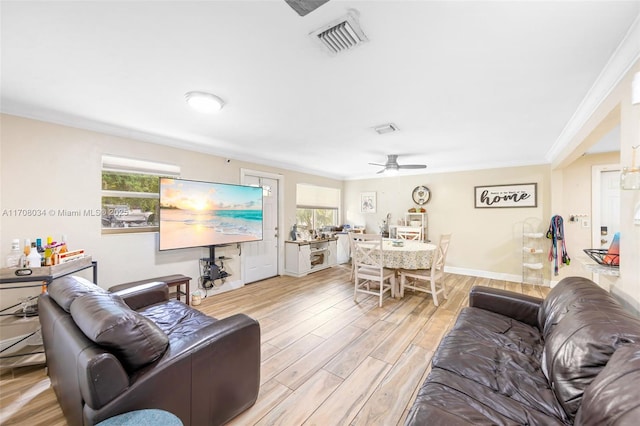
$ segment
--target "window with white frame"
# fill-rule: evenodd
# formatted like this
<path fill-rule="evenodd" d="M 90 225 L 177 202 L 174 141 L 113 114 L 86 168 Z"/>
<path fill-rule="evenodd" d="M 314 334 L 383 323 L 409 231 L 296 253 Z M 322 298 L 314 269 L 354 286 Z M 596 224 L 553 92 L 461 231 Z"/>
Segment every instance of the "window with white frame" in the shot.
<path fill-rule="evenodd" d="M 338 226 L 339 219 L 340 199 L 340 189 L 336 188 L 324 187 L 305 184 L 297 184 L 296 199 L 296 222 L 299 227 L 309 230 L 318 230 L 326 226 Z"/>
<path fill-rule="evenodd" d="M 180 177 L 180 166 L 106 155 L 102 156 L 102 208 L 101 217 L 103 234 L 138 232 L 158 232 L 159 220 L 159 177 Z"/>

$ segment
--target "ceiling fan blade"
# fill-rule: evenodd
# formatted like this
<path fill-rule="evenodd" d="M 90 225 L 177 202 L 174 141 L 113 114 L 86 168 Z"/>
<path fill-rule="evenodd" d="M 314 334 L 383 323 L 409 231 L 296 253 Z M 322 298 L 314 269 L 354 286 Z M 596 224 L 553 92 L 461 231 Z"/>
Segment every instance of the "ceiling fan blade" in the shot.
<path fill-rule="evenodd" d="M 386 168 L 384 168 L 379 171 L 375 173 L 377 174 L 381 174 L 385 172 L 386 170 Z"/>
<path fill-rule="evenodd" d="M 426 165 L 418 164 L 409 164 L 407 165 L 399 165 L 398 167 L 401 169 L 420 169 L 428 167 Z"/>
<path fill-rule="evenodd" d="M 373 163 L 369 163 L 367 164 L 377 166 L 383 167 L 387 166 L 385 164 Z"/>
<path fill-rule="evenodd" d="M 322 5 L 328 2 L 330 0 L 285 0 L 287 4 L 297 12 L 300 16 L 304 16 L 313 11 Z"/>

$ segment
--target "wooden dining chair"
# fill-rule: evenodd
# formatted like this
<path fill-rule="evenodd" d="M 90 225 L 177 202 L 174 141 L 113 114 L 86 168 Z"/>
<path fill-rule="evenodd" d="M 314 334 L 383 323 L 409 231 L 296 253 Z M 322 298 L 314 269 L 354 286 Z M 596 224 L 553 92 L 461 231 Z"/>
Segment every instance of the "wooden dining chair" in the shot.
<path fill-rule="evenodd" d="M 396 236 L 398 239 L 409 240 L 422 240 L 422 229 L 414 227 L 403 227 L 399 226 L 396 230 Z"/>
<path fill-rule="evenodd" d="M 358 233 L 350 231 L 348 234 L 349 240 L 349 244 L 351 260 L 351 268 L 350 281 L 353 281 L 355 276 L 355 263 L 354 256 L 355 250 L 354 241 L 361 240 L 362 240 L 362 233 Z"/>
<path fill-rule="evenodd" d="M 384 293 L 389 292 L 391 297 L 395 297 L 395 287 L 396 283 L 395 270 L 384 268 L 383 263 L 384 258 L 382 244 L 382 236 L 377 234 L 361 234 L 358 239 L 352 239 L 354 250 L 351 256 L 355 266 L 354 272 L 355 276 L 354 289 L 354 301 L 357 302 L 358 293 L 362 293 L 379 296 L 379 306 L 381 307 Z M 371 288 L 372 284 L 376 284 L 378 288 L 375 290 Z"/>
<path fill-rule="evenodd" d="M 442 234 L 440 240 L 439 245 L 433 256 L 433 262 L 431 268 L 427 269 L 411 270 L 400 270 L 400 296 L 403 297 L 405 288 L 427 293 L 432 295 L 435 306 L 439 306 L 437 294 L 442 293 L 445 299 L 447 299 L 447 293 L 445 283 L 445 277 L 444 268 L 447 254 L 451 238 L 451 234 Z M 429 283 L 429 286 L 421 285 L 424 281 L 424 284 Z M 409 277 L 413 280 L 411 282 L 407 281 Z"/>

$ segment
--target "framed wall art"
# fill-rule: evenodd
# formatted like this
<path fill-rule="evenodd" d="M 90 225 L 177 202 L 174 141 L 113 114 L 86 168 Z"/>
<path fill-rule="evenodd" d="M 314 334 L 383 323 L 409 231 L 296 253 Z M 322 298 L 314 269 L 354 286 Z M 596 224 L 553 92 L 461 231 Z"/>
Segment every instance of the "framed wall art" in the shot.
<path fill-rule="evenodd" d="M 361 209 L 361 213 L 376 213 L 376 192 L 362 192 L 361 195 L 361 199 L 360 203 Z"/>
<path fill-rule="evenodd" d="M 475 208 L 526 208 L 537 207 L 537 183 L 528 183 L 524 184 L 497 185 L 481 186 L 474 187 L 475 204 Z"/>

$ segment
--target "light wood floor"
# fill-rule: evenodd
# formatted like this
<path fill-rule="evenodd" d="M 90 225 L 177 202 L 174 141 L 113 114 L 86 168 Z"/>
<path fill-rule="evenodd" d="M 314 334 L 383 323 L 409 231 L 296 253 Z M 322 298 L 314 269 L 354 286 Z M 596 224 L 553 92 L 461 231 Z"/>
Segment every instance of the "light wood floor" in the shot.
<path fill-rule="evenodd" d="M 385 298 L 381 309 L 373 296 L 359 295 L 358 302 L 354 304 L 348 266 L 339 266 L 301 278 L 279 277 L 246 286 L 234 291 L 206 298 L 198 308 L 219 319 L 241 311 L 255 318 L 261 323 L 262 339 L 262 361 L 260 394 L 255 405 L 232 421 L 231 425 L 402 425 L 419 387 L 426 377 L 431 357 L 441 337 L 448 330 L 460 309 L 467 305 L 469 289 L 474 285 L 486 285 L 542 297 L 548 293 L 549 288 L 451 274 L 447 275 L 448 299 L 436 309 L 429 295 L 409 293 L 401 300 Z M 0 425 L 66 425 L 44 367 L 24 367 L 1 372 L 0 378 Z"/>

